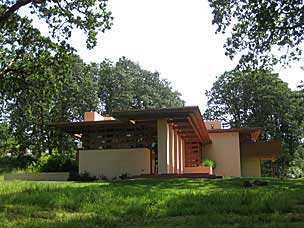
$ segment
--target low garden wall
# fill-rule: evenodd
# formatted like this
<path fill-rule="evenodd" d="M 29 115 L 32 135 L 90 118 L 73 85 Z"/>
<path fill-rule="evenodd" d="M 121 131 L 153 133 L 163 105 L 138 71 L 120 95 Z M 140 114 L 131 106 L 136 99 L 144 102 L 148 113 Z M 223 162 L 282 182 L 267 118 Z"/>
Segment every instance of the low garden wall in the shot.
<path fill-rule="evenodd" d="M 4 180 L 17 180 L 36 181 L 67 181 L 69 178 L 69 172 L 51 172 L 47 173 L 22 173 L 6 175 L 4 176 Z"/>

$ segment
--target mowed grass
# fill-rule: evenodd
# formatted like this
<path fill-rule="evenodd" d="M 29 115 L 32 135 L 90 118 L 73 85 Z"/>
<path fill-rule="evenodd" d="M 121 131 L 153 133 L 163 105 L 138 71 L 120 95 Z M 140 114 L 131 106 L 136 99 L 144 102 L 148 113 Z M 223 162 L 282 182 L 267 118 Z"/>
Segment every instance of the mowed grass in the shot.
<path fill-rule="evenodd" d="M 304 227 L 304 179 L 296 180 L 265 179 L 270 182 L 268 186 L 246 188 L 242 187 L 242 182 L 249 179 L 218 179 L 214 180 L 202 179 L 135 179 L 119 181 L 104 181 L 87 183 L 67 182 L 40 182 L 6 181 L 0 180 L 0 227 L 28 227 L 32 228 L 51 227 L 146 227 L 224 227 L 276 227 Z"/>

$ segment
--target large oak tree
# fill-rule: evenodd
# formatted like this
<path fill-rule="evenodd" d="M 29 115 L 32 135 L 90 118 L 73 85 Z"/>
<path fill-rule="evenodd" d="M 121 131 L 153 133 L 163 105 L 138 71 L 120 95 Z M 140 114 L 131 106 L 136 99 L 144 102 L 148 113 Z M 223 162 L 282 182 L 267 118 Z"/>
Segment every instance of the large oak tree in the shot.
<path fill-rule="evenodd" d="M 99 90 L 98 92 L 103 112 L 111 114 L 113 110 L 138 109 L 172 107 L 179 107 L 184 105 L 184 101 L 181 99 L 181 95 L 178 91 L 174 91 L 170 83 L 166 80 L 160 78 L 160 74 L 157 72 L 152 72 L 142 69 L 139 65 L 124 57 L 114 64 L 113 62 L 106 60 L 99 65 L 98 66 L 98 71 L 97 75 L 99 82 Z"/>
<path fill-rule="evenodd" d="M 213 24 L 217 25 L 216 33 L 227 33 L 228 37 L 225 45 L 226 51 L 226 55 L 232 58 L 241 53 L 240 65 L 244 66 L 253 66 L 277 63 L 286 64 L 291 60 L 298 60 L 301 58 L 304 35 L 304 6 L 302 0 L 212 0 L 208 0 L 213 12 Z"/>
<path fill-rule="evenodd" d="M 28 0 L 0 0 L 0 29 L 10 29 L 12 24 L 15 24 L 19 19 L 15 16 L 21 8 L 29 7 L 30 13 L 37 16 L 40 20 L 45 21 L 48 25 L 52 36 L 60 40 L 66 40 L 71 36 L 73 28 L 79 28 L 87 34 L 87 47 L 90 48 L 96 46 L 96 37 L 99 31 L 103 32 L 111 27 L 113 18 L 110 11 L 107 8 L 107 0 Z"/>

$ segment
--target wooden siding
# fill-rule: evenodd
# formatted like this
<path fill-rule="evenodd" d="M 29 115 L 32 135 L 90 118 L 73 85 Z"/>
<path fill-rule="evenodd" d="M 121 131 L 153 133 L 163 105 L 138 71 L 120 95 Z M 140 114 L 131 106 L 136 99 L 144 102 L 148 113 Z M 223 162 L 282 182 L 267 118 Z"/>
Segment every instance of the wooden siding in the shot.
<path fill-rule="evenodd" d="M 280 142 L 278 141 L 259 141 L 257 142 L 251 142 L 241 143 L 241 156 L 244 157 L 256 157 L 262 160 L 277 160 L 282 152 L 282 146 Z"/>
<path fill-rule="evenodd" d="M 202 147 L 201 143 L 195 142 L 185 142 L 185 167 L 197 167 L 201 165 L 202 157 Z"/>
<path fill-rule="evenodd" d="M 149 128 L 144 128 L 140 129 L 134 128 L 116 128 L 118 129 L 112 128 L 114 129 L 107 129 L 101 130 L 94 132 L 89 132 L 85 133 L 82 137 L 83 145 L 84 149 L 118 149 L 139 148 L 151 148 L 152 143 L 154 138 L 156 137 L 153 129 Z"/>

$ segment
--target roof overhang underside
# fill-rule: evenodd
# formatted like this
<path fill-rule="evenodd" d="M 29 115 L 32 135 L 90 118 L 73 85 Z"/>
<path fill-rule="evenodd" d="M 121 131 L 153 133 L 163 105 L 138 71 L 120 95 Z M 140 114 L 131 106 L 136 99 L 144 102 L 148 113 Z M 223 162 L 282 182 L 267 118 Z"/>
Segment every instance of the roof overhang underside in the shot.
<path fill-rule="evenodd" d="M 168 123 L 172 124 L 174 129 L 181 135 L 184 140 L 189 141 L 195 142 L 211 143 L 210 138 L 201 114 L 199 108 L 196 106 L 187 106 L 189 107 L 171 108 L 152 109 L 140 110 L 114 111 L 113 116 L 118 119 L 125 122 L 132 122 L 139 125 L 147 123 L 152 123 L 156 124 L 157 120 L 162 119 L 167 119 Z"/>
<path fill-rule="evenodd" d="M 162 119 L 167 119 L 168 123 L 172 124 L 173 128 L 181 135 L 184 140 L 195 141 L 200 142 L 207 143 L 211 142 L 209 136 L 208 132 L 202 118 L 199 108 L 196 106 L 190 106 L 192 107 L 168 108 L 154 109 L 138 110 L 116 111 L 113 112 L 113 116 L 117 119 L 116 120 L 104 121 L 82 122 L 57 123 L 51 124 L 48 126 L 58 128 L 69 134 L 81 134 L 94 131 L 95 132 L 102 129 L 119 128 L 143 128 L 148 127 L 157 129 L 157 120 Z"/>
<path fill-rule="evenodd" d="M 109 120 L 107 121 L 97 121 L 77 122 L 65 122 L 49 124 L 50 127 L 52 127 L 60 129 L 65 132 L 69 134 L 82 134 L 88 132 L 92 132 L 104 129 L 111 128 L 133 127 L 135 127 L 130 124 L 126 124 L 121 121 L 117 120 Z"/>
<path fill-rule="evenodd" d="M 281 156 L 282 152 L 282 146 L 280 141 L 260 141 L 256 142 L 253 142 L 241 143 L 241 156 L 250 158 L 258 158 L 261 160 L 276 160 Z"/>

